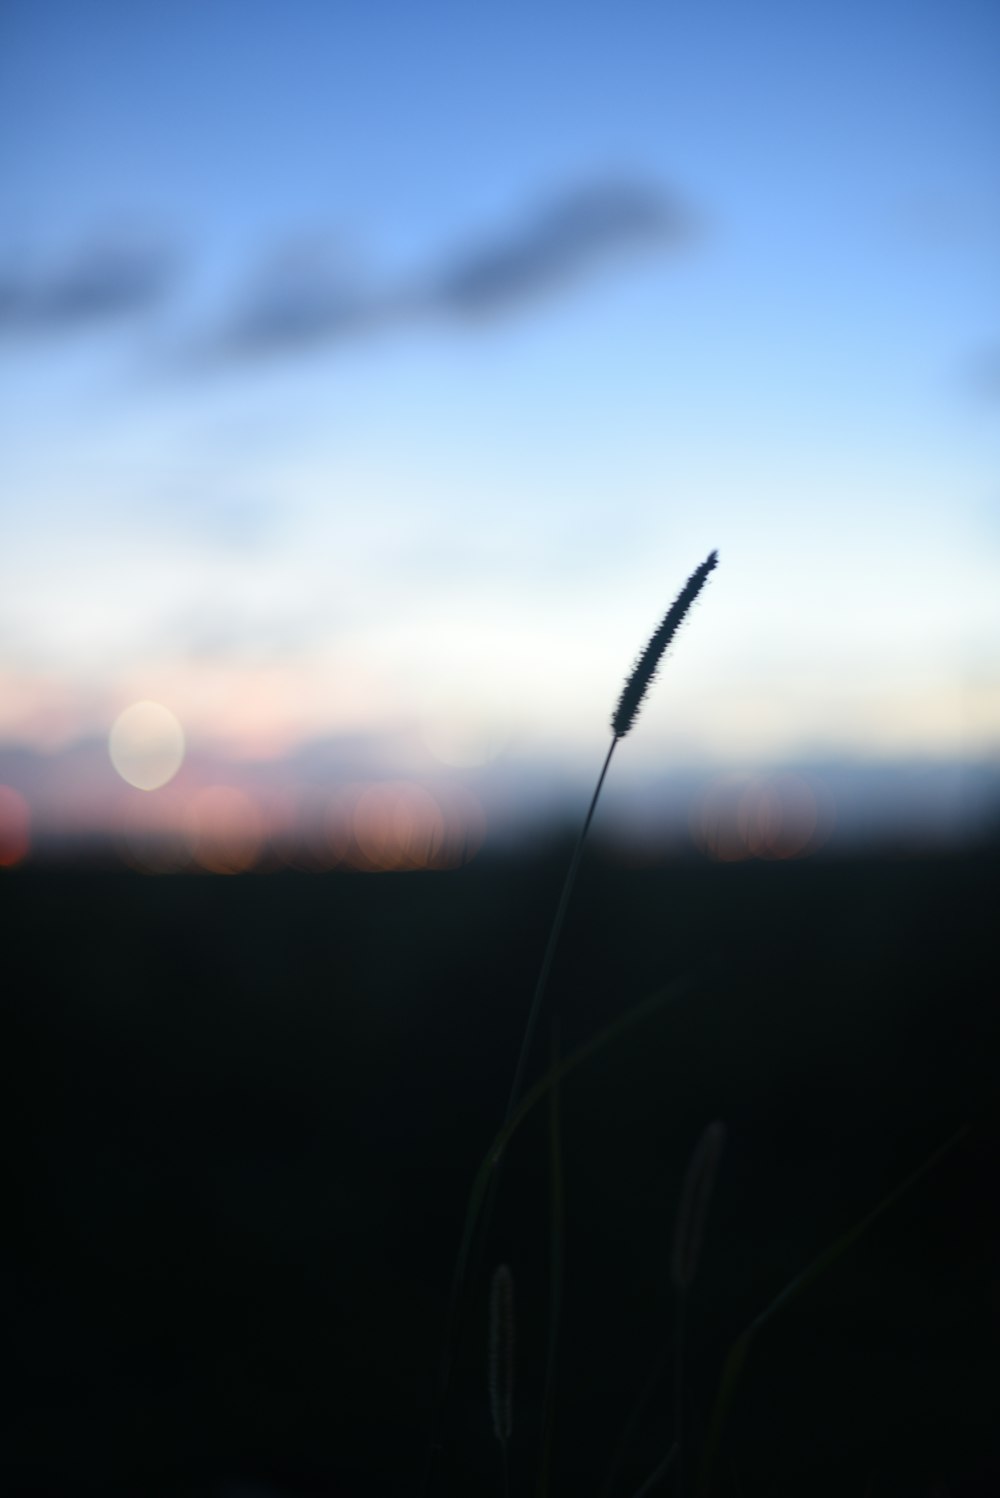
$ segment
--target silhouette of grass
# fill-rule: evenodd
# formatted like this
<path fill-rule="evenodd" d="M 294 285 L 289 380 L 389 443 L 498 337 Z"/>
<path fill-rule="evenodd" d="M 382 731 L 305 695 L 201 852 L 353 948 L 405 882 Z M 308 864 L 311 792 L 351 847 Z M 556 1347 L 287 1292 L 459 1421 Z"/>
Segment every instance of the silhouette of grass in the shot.
<path fill-rule="evenodd" d="M 684 1363 L 687 1302 L 697 1271 L 712 1193 L 726 1137 L 725 1125 L 717 1120 L 705 1130 L 692 1156 L 684 1182 L 675 1233 L 671 1272 L 676 1298 L 676 1314 L 674 1334 L 674 1420 L 673 1443 L 678 1469 L 677 1490 L 683 1494 L 686 1483 L 684 1432 Z"/>
<path fill-rule="evenodd" d="M 715 1402 L 703 1458 L 699 1490 L 702 1498 L 710 1498 L 714 1492 L 715 1474 L 726 1425 L 744 1374 L 754 1340 L 765 1327 L 829 1270 L 889 1211 L 908 1196 L 953 1149 L 971 1134 L 973 1124 L 967 1121 L 901 1182 L 881 1199 L 868 1213 L 838 1238 L 785 1286 L 747 1326 L 729 1349 Z"/>
<path fill-rule="evenodd" d="M 514 1302 L 513 1281 L 510 1268 L 502 1263 L 494 1270 L 490 1294 L 490 1324 L 488 1378 L 491 1415 L 494 1434 L 501 1448 L 504 1498 L 510 1493 L 508 1444 L 512 1433 L 515 1342 Z"/>
<path fill-rule="evenodd" d="M 540 1426 L 540 1455 L 535 1486 L 540 1498 L 546 1498 L 552 1477 L 556 1362 L 562 1303 L 566 1224 L 560 1095 L 565 1078 L 608 1048 L 627 1030 L 650 1017 L 704 977 L 704 972 L 685 974 L 662 991 L 630 1009 L 566 1057 L 560 1053 L 557 1017 L 553 1016 L 549 1070 L 529 1088 L 524 1085 L 535 1032 L 586 840 L 615 748 L 633 727 L 662 658 L 718 561 L 714 550 L 691 576 L 649 640 L 626 681 L 611 720 L 612 738 L 573 852 L 548 937 L 501 1126 L 480 1163 L 472 1182 L 452 1283 L 435 1426 L 424 1475 L 424 1498 L 430 1492 L 453 1364 L 461 1332 L 461 1315 L 467 1287 L 473 1279 L 473 1254 L 484 1247 L 503 1162 L 512 1137 L 543 1097 L 548 1099 L 549 1192 L 549 1321 Z M 700 1498 L 715 1498 L 718 1463 L 729 1415 L 756 1335 L 818 1278 L 830 1270 L 885 1212 L 901 1201 L 972 1128 L 966 1124 L 862 1219 L 790 1282 L 745 1329 L 729 1350 L 697 1470 L 685 1449 L 686 1430 L 684 1368 L 687 1303 L 699 1266 L 710 1202 L 727 1132 L 720 1121 L 707 1126 L 689 1162 L 678 1207 L 670 1268 L 675 1297 L 675 1316 L 670 1349 L 665 1343 L 627 1425 L 602 1489 L 603 1498 L 613 1498 L 629 1447 L 633 1444 L 673 1352 L 673 1427 L 666 1452 L 632 1496 L 650 1498 L 673 1476 L 673 1491 L 682 1498 L 695 1477 Z M 508 1446 L 512 1425 L 513 1318 L 511 1273 L 505 1264 L 494 1273 L 491 1289 L 490 1338 L 490 1397 L 494 1431 L 502 1447 L 504 1495 L 509 1498 Z"/>
<path fill-rule="evenodd" d="M 714 550 L 689 578 L 647 644 L 627 678 L 611 721 L 612 739 L 579 834 L 550 931 L 537 982 L 504 1117 L 509 1118 L 520 1094 L 536 1028 L 566 913 L 575 884 L 583 850 L 615 748 L 633 726 L 644 698 L 662 658 L 718 560 L 718 552 Z"/>
<path fill-rule="evenodd" d="M 562 1307 L 566 1222 L 565 1189 L 563 1162 L 559 1080 L 556 1074 L 560 1058 L 559 1016 L 553 1015 L 551 1023 L 550 1068 L 554 1077 L 548 1096 L 549 1184 L 549 1323 L 545 1381 L 542 1406 L 541 1464 L 539 1485 L 541 1493 L 547 1493 L 552 1461 L 553 1431 L 558 1345 Z"/>
<path fill-rule="evenodd" d="M 436 1433 L 443 1416 L 461 1322 L 461 1311 L 472 1241 L 477 1227 L 483 1244 L 498 1190 L 506 1132 L 518 1109 L 533 1041 L 558 943 L 576 880 L 585 843 L 616 745 L 633 727 L 646 694 L 665 653 L 718 560 L 718 553 L 714 551 L 695 569 L 657 627 L 626 680 L 611 720 L 612 738 L 582 826 L 578 836 L 547 941 L 504 1114 L 504 1123 L 490 1159 L 488 1176 L 481 1193 L 474 1182 L 453 1281 L 446 1332 L 435 1431 L 428 1456 L 423 1491 L 428 1494 L 439 1437 Z M 546 1416 L 544 1424 L 547 1431 L 555 1351 L 555 1321 L 550 1324 L 549 1370 L 546 1381 Z M 552 1174 L 555 1187 L 558 1172 Z"/>
<path fill-rule="evenodd" d="M 718 561 L 718 551 L 712 551 L 706 559 L 692 574 L 649 641 L 625 683 L 611 723 L 612 733 L 616 740 L 625 737 L 633 726 L 646 693 L 655 675 L 662 657 L 672 642 L 683 621 Z"/>

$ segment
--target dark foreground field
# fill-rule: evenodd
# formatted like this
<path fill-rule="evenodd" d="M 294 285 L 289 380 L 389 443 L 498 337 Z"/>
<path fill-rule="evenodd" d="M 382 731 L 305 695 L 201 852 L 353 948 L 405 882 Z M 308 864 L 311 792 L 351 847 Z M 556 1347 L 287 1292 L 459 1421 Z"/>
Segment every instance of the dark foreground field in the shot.
<path fill-rule="evenodd" d="M 24 871 L 2 882 L 4 1098 L 14 1106 L 4 1133 L 1 1491 L 13 1496 L 419 1495 L 450 1281 L 469 1184 L 501 1115 L 566 849 L 530 858 L 483 859 L 457 874 L 144 878 L 112 872 Z M 714 1490 L 733 1498 L 1000 1494 L 1000 1135 L 995 1120 L 1000 1033 L 996 978 L 998 853 L 718 867 L 699 862 L 630 870 L 596 848 L 586 862 L 551 987 L 566 1052 L 683 973 L 688 985 L 565 1079 L 560 1096 L 568 1232 L 551 1493 L 597 1498 L 640 1389 L 661 1368 L 613 1495 L 629 1498 L 667 1450 L 670 1439 L 671 1237 L 683 1169 L 704 1126 L 720 1117 L 730 1133 L 690 1311 L 689 1428 L 697 1452 L 731 1341 L 786 1283 L 969 1120 L 972 1131 L 757 1339 L 726 1434 Z M 542 1105 L 512 1142 L 484 1272 L 502 1257 L 512 1265 L 519 1327 L 510 1491 L 533 1495 L 546 1329 L 548 1109 Z M 481 1276 L 472 1300 L 433 1498 L 502 1492 L 486 1392 L 486 1287 Z M 542 1026 L 536 1071 L 546 1063 L 549 1025 Z"/>

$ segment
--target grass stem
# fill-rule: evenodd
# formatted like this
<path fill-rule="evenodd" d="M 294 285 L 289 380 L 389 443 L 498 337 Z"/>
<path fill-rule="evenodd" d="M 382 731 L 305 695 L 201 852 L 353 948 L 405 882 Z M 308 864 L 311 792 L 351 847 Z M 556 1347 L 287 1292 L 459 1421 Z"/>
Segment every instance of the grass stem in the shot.
<path fill-rule="evenodd" d="M 556 1370 L 562 1303 L 565 1250 L 565 1192 L 562 1147 L 558 1069 L 560 1058 L 559 1021 L 554 1015 L 551 1022 L 550 1067 L 553 1079 L 549 1092 L 548 1116 L 549 1136 L 550 1214 L 549 1225 L 549 1313 L 547 1358 L 542 1410 L 542 1429 L 539 1498 L 546 1498 L 551 1473 L 552 1457 Z"/>
<path fill-rule="evenodd" d="M 519 1108 L 535 1034 L 568 906 L 574 889 L 584 847 L 616 745 L 631 729 L 661 660 L 718 560 L 714 550 L 691 576 L 653 634 L 625 682 L 611 722 L 612 737 L 571 860 L 550 929 L 533 996 L 501 1128 L 488 1163 L 488 1179 L 475 1178 L 467 1210 L 466 1223 L 453 1278 L 434 1425 L 424 1477 L 423 1496 L 428 1498 L 435 1460 L 441 1449 L 441 1432 L 453 1365 L 461 1331 L 461 1312 L 473 1244 L 478 1234 L 479 1253 L 485 1243 L 499 1186 L 503 1152 Z M 546 1380 L 546 1407 L 550 1398 L 554 1351 L 554 1323 L 550 1321 L 550 1357 Z M 552 1066 L 553 1083 L 561 1068 Z"/>
<path fill-rule="evenodd" d="M 580 865 L 584 845 L 618 738 L 616 735 L 612 740 L 595 787 L 585 819 L 577 839 L 560 898 L 550 929 L 547 943 L 534 992 L 533 999 L 509 1096 L 503 1122 L 508 1123 L 519 1100 L 533 1040 L 555 954 Z"/>
<path fill-rule="evenodd" d="M 461 1326 L 461 1311 L 474 1236 L 478 1235 L 480 1252 L 485 1243 L 498 1189 L 503 1151 L 517 1111 L 532 1043 L 560 936 L 580 865 L 584 845 L 618 738 L 613 736 L 593 793 L 586 816 L 578 836 L 548 937 L 500 1131 L 496 1138 L 485 1189 L 479 1189 L 478 1177 L 470 1198 L 465 1229 L 452 1283 L 433 1436 L 426 1465 L 422 1490 L 423 1498 L 428 1498 L 435 1461 L 440 1448 L 440 1433 Z"/>
<path fill-rule="evenodd" d="M 715 1472 L 724 1432 L 755 1337 L 781 1312 L 830 1269 L 887 1213 L 921 1183 L 928 1174 L 959 1144 L 971 1133 L 974 1124 L 970 1121 L 964 1124 L 866 1214 L 788 1283 L 748 1325 L 729 1349 L 713 1411 L 701 1469 L 700 1490 L 701 1498 L 710 1498 L 714 1491 Z"/>

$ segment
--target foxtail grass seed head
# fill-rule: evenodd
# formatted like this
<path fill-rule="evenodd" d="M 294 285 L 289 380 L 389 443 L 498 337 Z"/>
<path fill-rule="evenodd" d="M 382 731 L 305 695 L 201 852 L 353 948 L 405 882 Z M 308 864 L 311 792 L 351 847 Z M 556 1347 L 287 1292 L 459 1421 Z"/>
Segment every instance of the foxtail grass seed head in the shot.
<path fill-rule="evenodd" d="M 715 1180 L 726 1139 L 726 1127 L 720 1120 L 709 1125 L 702 1136 L 689 1164 L 685 1178 L 675 1231 L 672 1266 L 672 1280 L 677 1291 L 683 1294 L 689 1290 L 696 1276 L 704 1232 Z"/>
<path fill-rule="evenodd" d="M 512 1428 L 514 1366 L 514 1314 L 512 1273 L 505 1263 L 495 1269 L 491 1283 L 489 1321 L 489 1395 L 494 1434 L 503 1445 L 510 1437 Z"/>
<path fill-rule="evenodd" d="M 702 564 L 694 571 L 669 609 L 637 661 L 625 683 L 611 722 L 612 732 L 616 740 L 624 737 L 633 726 L 645 695 L 655 675 L 659 663 L 718 560 L 718 552 L 713 550 Z"/>

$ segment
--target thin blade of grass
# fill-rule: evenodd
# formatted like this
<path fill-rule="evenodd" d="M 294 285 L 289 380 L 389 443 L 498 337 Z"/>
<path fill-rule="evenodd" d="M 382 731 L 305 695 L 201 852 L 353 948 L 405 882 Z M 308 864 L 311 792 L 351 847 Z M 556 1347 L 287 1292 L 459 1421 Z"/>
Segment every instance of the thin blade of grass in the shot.
<path fill-rule="evenodd" d="M 546 1498 L 551 1468 L 553 1434 L 555 1381 L 562 1298 L 565 1245 L 565 1198 L 561 1132 L 559 1063 L 560 1059 L 559 1017 L 553 1016 L 551 1023 L 550 1068 L 553 1078 L 548 1095 L 549 1174 L 550 1182 L 549 1264 L 549 1318 L 547 1359 L 542 1412 L 542 1451 L 539 1482 L 539 1498 Z"/>
<path fill-rule="evenodd" d="M 636 1441 L 657 1389 L 664 1379 L 669 1357 L 668 1344 L 663 1342 L 658 1351 L 651 1370 L 627 1421 L 619 1444 L 609 1464 L 601 1493 L 601 1498 L 611 1498 L 628 1455 Z"/>
<path fill-rule="evenodd" d="M 663 1459 L 635 1493 L 633 1498 L 650 1498 L 669 1473 L 678 1455 L 678 1446 L 674 1444 Z"/>
<path fill-rule="evenodd" d="M 532 1047 L 532 1043 L 554 958 L 581 862 L 584 846 L 618 739 L 613 738 L 604 761 L 582 826 L 578 835 L 549 935 L 533 997 L 504 1117 L 505 1124 L 512 1116 L 520 1095 Z"/>
<path fill-rule="evenodd" d="M 482 1218 L 485 1227 L 490 1221 L 498 1189 L 503 1150 L 507 1136 L 504 1131 L 514 1117 L 526 1073 L 535 1032 L 560 936 L 582 858 L 584 845 L 594 816 L 602 787 L 618 740 L 613 737 L 603 764 L 582 826 L 578 836 L 550 930 L 504 1114 L 501 1144 L 495 1146 L 490 1172 L 481 1192 L 476 1193 L 476 1182 L 470 1195 L 470 1209 L 475 1205 L 471 1228 L 468 1215 L 457 1262 L 447 1323 L 447 1339 L 443 1354 L 433 1431 L 426 1459 L 422 1491 L 423 1498 L 429 1498 L 434 1465 L 441 1448 L 440 1433 L 456 1350 L 455 1341 L 460 1331 L 461 1300 L 467 1275 L 475 1225 Z"/>
<path fill-rule="evenodd" d="M 765 1326 L 834 1265 L 881 1218 L 913 1190 L 972 1130 L 973 1122 L 966 1122 L 871 1210 L 817 1257 L 785 1286 L 749 1324 L 732 1345 L 727 1356 L 711 1420 L 703 1463 L 700 1490 L 702 1498 L 710 1498 L 715 1469 L 723 1434 L 754 1339 Z"/>
<path fill-rule="evenodd" d="M 563 1079 L 633 1026 L 652 1016 L 670 1002 L 688 992 L 705 973 L 704 967 L 700 972 L 682 975 L 661 991 L 634 1006 L 553 1067 L 529 1088 L 495 1137 L 476 1171 L 468 1198 L 462 1235 L 451 1288 L 445 1345 L 451 1350 L 443 1372 L 443 1384 L 447 1387 L 455 1344 L 454 1332 L 463 1294 L 467 1271 L 482 1207 L 490 1187 L 496 1164 L 501 1158 L 509 1140 L 553 1085 Z M 425 1495 L 429 1492 L 431 1476 L 440 1445 L 436 1439 L 429 1450 L 422 1491 Z"/>

